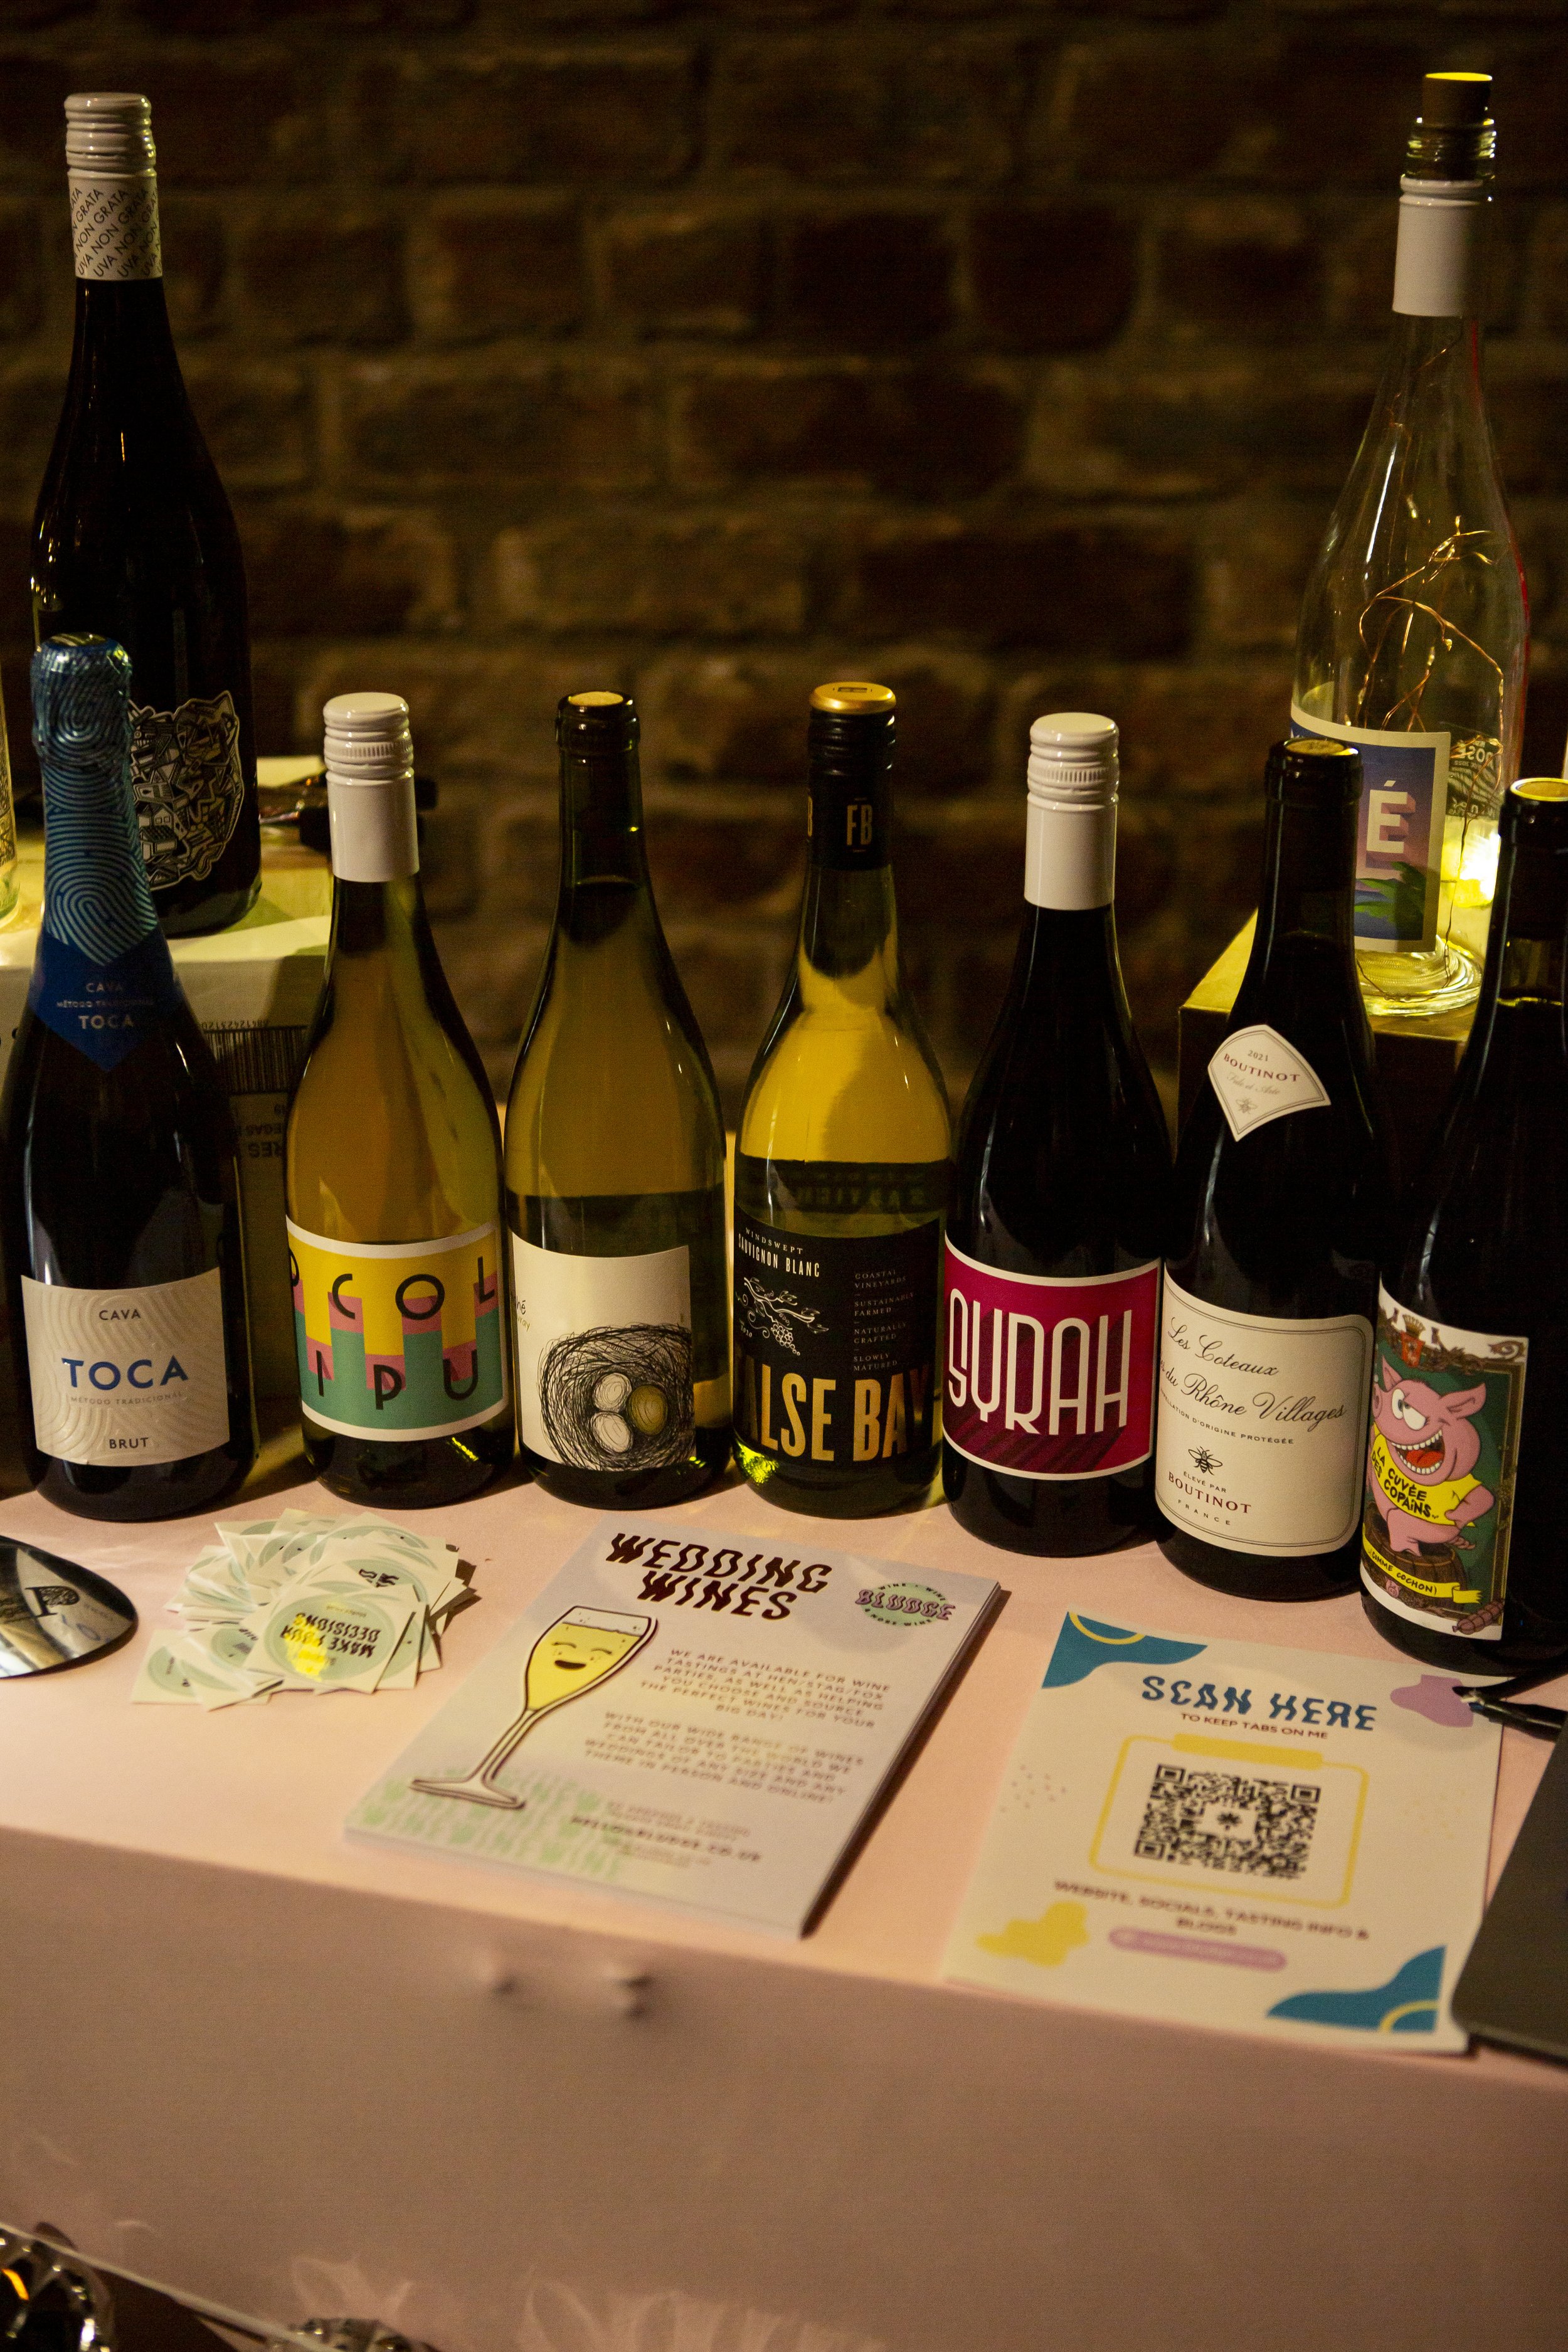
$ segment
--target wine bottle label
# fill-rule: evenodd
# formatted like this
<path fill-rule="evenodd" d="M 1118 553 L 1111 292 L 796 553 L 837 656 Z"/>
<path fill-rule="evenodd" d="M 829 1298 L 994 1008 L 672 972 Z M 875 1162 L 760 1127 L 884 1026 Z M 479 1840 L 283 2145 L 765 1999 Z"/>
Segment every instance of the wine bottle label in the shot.
<path fill-rule="evenodd" d="M 76 278 L 94 281 L 121 281 L 159 278 L 163 274 L 156 179 L 151 174 L 108 178 L 74 171 L 68 175 Z"/>
<path fill-rule="evenodd" d="M 1447 805 L 1450 732 L 1412 732 L 1353 727 L 1311 716 L 1292 701 L 1290 711 L 1293 730 L 1354 744 L 1363 754 L 1363 780 L 1358 821 L 1354 903 L 1354 937 L 1359 947 L 1388 955 L 1429 950 L 1436 943 L 1444 822 Z"/>
<path fill-rule="evenodd" d="M 238 719 L 231 695 L 226 690 L 214 698 L 188 698 L 171 712 L 132 704 L 131 761 L 132 790 L 149 883 L 156 890 L 206 878 L 217 863 L 234 833 L 244 802 L 245 782 L 240 755 Z"/>
<path fill-rule="evenodd" d="M 1330 1097 L 1309 1061 L 1279 1033 L 1266 1024 L 1255 1024 L 1228 1034 L 1208 1063 L 1208 1075 L 1233 1137 L 1238 1141 L 1256 1129 L 1281 1117 L 1328 1105 Z"/>
<path fill-rule="evenodd" d="M 502 1323 L 500 1228 L 489 1223 L 456 1236 L 390 1244 L 338 1242 L 310 1233 L 289 1220 L 289 1265 L 302 1408 L 310 1420 L 335 1433 L 396 1442 L 450 1436 L 488 1420 L 506 1401 L 510 1388 Z"/>
<path fill-rule="evenodd" d="M 781 1462 L 830 1465 L 850 1475 L 932 1445 L 940 1431 L 935 1381 L 940 1252 L 949 1167 L 842 1168 L 807 1163 L 790 1170 L 789 1195 L 800 1207 L 813 1204 L 826 1208 L 930 1208 L 926 1220 L 906 1231 L 868 1237 L 790 1234 L 736 1206 L 734 1223 L 735 1416 L 738 1435 L 754 1451 Z"/>
<path fill-rule="evenodd" d="M 1020 1477 L 1068 1479 L 1102 1475 L 1142 1463 L 1152 1454 L 1160 1268 L 1157 1261 L 1128 1272 L 1079 1279 L 1030 1276 L 985 1266 L 948 1242 L 945 1254 L 946 1374 L 943 1395 L 943 1436 L 969 1459 Z"/>
<path fill-rule="evenodd" d="M 37 1018 L 102 1070 L 111 1070 L 157 1030 L 161 1030 L 184 1000 L 164 939 L 156 930 L 124 952 L 100 961 L 56 934 L 47 921 L 39 931 L 26 1002 Z M 65 849 L 52 845 L 47 912 L 51 921 L 58 917 L 59 859 Z M 97 846 L 89 838 L 85 855 Z"/>
<path fill-rule="evenodd" d="M 230 1435 L 221 1274 L 216 1269 L 165 1284 L 102 1291 L 41 1283 L 24 1275 L 21 1285 L 36 1443 L 45 1455 L 80 1465 L 117 1467 L 182 1461 L 225 1444 Z"/>
<path fill-rule="evenodd" d="M 546 1459 L 585 1470 L 622 1473 L 668 1466 L 686 1459 L 696 1439 L 689 1246 L 626 1255 L 588 1255 L 542 1247 L 511 1234 L 520 1432 L 524 1446 Z"/>
<path fill-rule="evenodd" d="M 887 866 L 890 856 L 890 782 L 887 771 L 878 768 L 853 779 L 831 772 L 813 770 L 808 782 L 807 831 L 811 859 L 818 866 L 838 870 L 861 870 Z"/>
<path fill-rule="evenodd" d="M 1364 1317 L 1295 1319 L 1249 1316 L 1213 1307 L 1181 1289 L 1166 1272 L 1162 1306 L 1156 1490 L 1160 1508 L 1175 1526 L 1222 1549 L 1282 1557 L 1306 1557 L 1336 1549 L 1353 1538 L 1360 1516 L 1373 1331 Z"/>
<path fill-rule="evenodd" d="M 1500 1640 L 1528 1345 L 1525 1338 L 1478 1332 L 1432 1322 L 1380 1291 L 1363 1530 L 1363 1581 L 1382 1606 L 1432 1631 L 1489 1641 Z"/>

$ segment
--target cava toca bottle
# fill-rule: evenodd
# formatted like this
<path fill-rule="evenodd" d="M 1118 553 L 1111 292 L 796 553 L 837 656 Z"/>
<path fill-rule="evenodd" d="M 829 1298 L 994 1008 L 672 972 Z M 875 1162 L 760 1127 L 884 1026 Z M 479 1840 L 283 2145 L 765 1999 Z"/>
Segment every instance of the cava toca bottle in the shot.
<path fill-rule="evenodd" d="M 644 847 L 637 710 L 629 698 L 605 689 L 566 696 L 556 717 L 561 760 L 562 864 L 555 920 L 542 980 L 514 1072 L 508 1108 L 505 1169 L 514 1280 L 519 1425 L 524 1458 L 549 1492 L 594 1507 L 660 1507 L 700 1491 L 729 1463 L 731 1445 L 721 1116 L 707 1053 L 667 946 L 652 896 Z"/>
<path fill-rule="evenodd" d="M 35 735 L 44 782 L 47 835 L 44 907 L 32 978 L 0 1102 L 3 1223 L 13 1335 L 26 1349 L 18 1375 L 31 1469 L 49 1499 L 87 1517 L 139 1521 L 209 1508 L 241 1482 L 255 1455 L 235 1126 L 218 1071 L 183 992 L 153 910 L 132 811 L 129 771 L 131 666 L 122 649 L 100 637 L 50 639 L 33 657 Z"/>
<path fill-rule="evenodd" d="M 877 684 L 844 682 L 816 688 L 809 719 L 808 869 L 794 971 L 750 1078 L 738 1138 L 734 1226 L 734 1315 L 738 1454 L 746 1476 L 773 1502 L 833 1517 L 869 1515 L 928 1500 L 941 1463 L 937 1303 L 942 1228 L 951 1176 L 949 1116 L 942 1081 L 906 987 L 900 961 L 890 846 L 894 694 Z"/>
<path fill-rule="evenodd" d="M 323 715 L 333 875 L 332 922 L 322 992 L 289 1111 L 286 1145 L 288 1225 L 305 1452 L 323 1484 L 353 1501 L 410 1507 L 447 1504 L 480 1490 L 512 1454 L 497 1114 L 487 1077 L 443 974 L 421 895 L 407 704 L 392 694 L 349 694 L 328 703 Z"/>

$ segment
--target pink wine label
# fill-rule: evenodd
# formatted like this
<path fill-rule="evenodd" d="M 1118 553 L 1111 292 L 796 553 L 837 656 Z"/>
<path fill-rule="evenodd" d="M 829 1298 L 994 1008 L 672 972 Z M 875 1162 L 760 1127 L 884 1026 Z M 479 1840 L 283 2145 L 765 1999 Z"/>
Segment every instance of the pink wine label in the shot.
<path fill-rule="evenodd" d="M 975 1262 L 948 1242 L 946 1253 L 947 1366 L 942 1431 L 950 1443 L 966 1457 L 1013 1475 L 1041 1478 L 1085 1478 L 1134 1466 L 1152 1454 L 1160 1276 L 1159 1262 L 1102 1276 L 1061 1279 L 1009 1273 Z"/>

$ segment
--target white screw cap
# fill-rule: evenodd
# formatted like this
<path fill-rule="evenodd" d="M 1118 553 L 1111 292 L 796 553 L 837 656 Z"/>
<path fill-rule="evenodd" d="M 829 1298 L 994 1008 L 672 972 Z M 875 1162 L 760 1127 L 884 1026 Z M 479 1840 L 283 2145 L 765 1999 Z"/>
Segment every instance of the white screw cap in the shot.
<path fill-rule="evenodd" d="M 1043 803 L 1089 807 L 1109 807 L 1115 803 L 1119 787 L 1119 730 L 1116 723 L 1102 715 L 1066 710 L 1043 716 L 1031 725 L 1027 781 L 1030 798 Z"/>
<path fill-rule="evenodd" d="M 114 91 L 75 93 L 65 99 L 67 159 L 68 170 L 97 173 L 106 177 L 132 176 L 151 173 L 155 167 L 155 151 L 152 136 L 150 102 L 144 95 Z"/>
<path fill-rule="evenodd" d="M 329 779 L 354 784 L 392 782 L 412 777 L 414 765 L 407 701 L 389 693 L 361 692 L 338 696 L 323 706 L 324 759 Z"/>

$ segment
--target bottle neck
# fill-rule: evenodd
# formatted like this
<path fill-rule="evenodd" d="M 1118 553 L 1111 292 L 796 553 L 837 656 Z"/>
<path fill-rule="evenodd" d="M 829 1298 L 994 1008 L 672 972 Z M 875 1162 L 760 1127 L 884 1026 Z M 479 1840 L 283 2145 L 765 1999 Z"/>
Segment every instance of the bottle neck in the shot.
<path fill-rule="evenodd" d="M 562 827 L 561 912 L 566 913 L 574 898 L 605 883 L 643 892 L 648 889 L 638 752 L 634 743 L 609 752 L 566 751 L 561 761 L 561 824 Z"/>
<path fill-rule="evenodd" d="M 342 959 L 359 966 L 401 962 L 413 966 L 418 961 L 418 937 L 428 926 L 418 874 L 406 874 L 377 882 L 334 877 L 329 964 L 335 967 Z"/>
<path fill-rule="evenodd" d="M 47 756 L 42 762 L 46 840 L 42 928 L 98 963 L 109 963 L 157 933 L 157 925 L 125 763 L 123 731 L 100 746 L 76 750 L 68 761 Z"/>
<path fill-rule="evenodd" d="M 1028 799 L 1025 887 L 1026 900 L 1037 908 L 1068 911 L 1110 908 L 1114 897 L 1117 802 L 1083 803 L 1037 795 L 1032 789 Z"/>
<path fill-rule="evenodd" d="M 1564 1033 L 1565 933 L 1568 929 L 1568 853 L 1526 838 L 1504 841 L 1500 856 L 1497 890 L 1479 1001 L 1465 1058 L 1467 1082 L 1473 1096 L 1514 1091 L 1535 1076 L 1561 1085 L 1568 1057 L 1568 1039 Z"/>
<path fill-rule="evenodd" d="M 1483 181 L 1444 181 L 1406 176 L 1402 183 L 1393 304 L 1396 317 L 1476 320 L 1483 308 L 1486 247 L 1489 206 L 1488 189 Z"/>
<path fill-rule="evenodd" d="M 1353 800 L 1327 809 L 1270 797 L 1267 804 L 1262 877 L 1256 935 L 1244 985 L 1245 992 L 1306 958 L 1318 967 L 1338 967 L 1351 990 L 1357 989 L 1353 955 L 1353 904 L 1357 804 Z"/>
<path fill-rule="evenodd" d="M 886 762 L 840 755 L 814 756 L 808 782 L 808 863 L 799 935 L 799 978 L 808 1007 L 843 997 L 864 1008 L 883 1010 L 899 989 L 896 903 L 890 861 L 891 792 Z"/>

